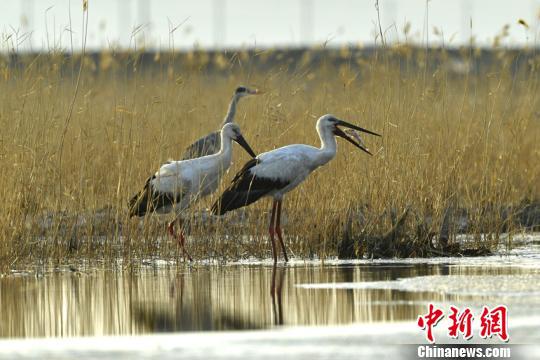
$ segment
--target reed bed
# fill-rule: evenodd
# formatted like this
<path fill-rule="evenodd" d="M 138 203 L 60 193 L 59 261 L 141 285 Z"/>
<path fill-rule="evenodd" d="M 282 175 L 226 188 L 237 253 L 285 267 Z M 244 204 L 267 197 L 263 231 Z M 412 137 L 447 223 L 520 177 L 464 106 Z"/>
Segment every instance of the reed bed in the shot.
<path fill-rule="evenodd" d="M 500 244 L 500 234 L 521 231 L 519 218 L 523 210 L 540 199 L 540 112 L 539 81 L 540 59 L 532 50 L 514 51 L 492 50 L 482 69 L 473 66 L 482 53 L 481 49 L 462 49 L 457 60 L 444 49 L 423 50 L 401 45 L 361 56 L 350 50 L 307 50 L 294 60 L 271 52 L 154 54 L 152 71 L 146 69 L 138 54 L 101 54 L 97 57 L 69 57 L 62 54 L 30 55 L 0 61 L 0 166 L 5 171 L 1 179 L 0 226 L 0 271 L 31 263 L 64 263 L 82 259 L 110 262 L 119 258 L 131 261 L 152 258 L 174 259 L 179 255 L 175 245 L 166 236 L 164 225 L 170 217 L 128 218 L 127 200 L 164 161 L 179 158 L 183 148 L 199 137 L 218 128 L 234 88 L 240 84 L 259 87 L 266 95 L 242 100 L 237 118 L 246 138 L 258 153 L 291 143 L 320 144 L 314 126 L 319 115 L 329 113 L 383 134 L 382 138 L 365 137 L 372 158 L 340 140 L 337 157 L 285 198 L 284 231 L 290 251 L 298 257 L 420 256 L 434 255 L 425 249 L 450 250 L 459 232 L 459 214 L 466 214 L 466 232 L 471 235 L 473 247 L 491 249 Z M 205 212 L 221 191 L 190 208 L 189 246 L 194 257 L 227 260 L 270 256 L 267 234 L 270 202 L 263 201 L 218 219 Z M 234 148 L 234 164 L 222 183 L 222 190 L 248 157 L 239 147 Z M 80 83 L 76 84 L 78 67 L 82 66 Z"/>

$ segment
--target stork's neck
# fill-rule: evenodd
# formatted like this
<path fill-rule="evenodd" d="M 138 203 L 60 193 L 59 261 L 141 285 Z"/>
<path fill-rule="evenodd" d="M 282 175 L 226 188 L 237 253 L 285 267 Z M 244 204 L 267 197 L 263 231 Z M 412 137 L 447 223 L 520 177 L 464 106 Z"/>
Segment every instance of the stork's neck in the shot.
<path fill-rule="evenodd" d="M 315 166 L 321 166 L 325 164 L 334 158 L 336 154 L 337 149 L 337 145 L 335 137 L 331 129 L 327 128 L 317 128 L 318 133 L 321 141 L 321 146 L 319 150 L 319 154 L 315 160 Z"/>
<path fill-rule="evenodd" d="M 221 164 L 222 169 L 228 169 L 231 163 L 232 157 L 232 140 L 229 136 L 224 136 L 223 132 L 222 131 L 220 135 L 221 137 L 221 147 L 218 153 L 215 154 L 216 157 Z"/>
<path fill-rule="evenodd" d="M 235 118 L 237 104 L 240 98 L 237 94 L 234 94 L 229 105 L 228 109 L 227 114 L 223 121 L 222 126 L 228 123 L 232 123 L 234 120 L 234 116 Z"/>

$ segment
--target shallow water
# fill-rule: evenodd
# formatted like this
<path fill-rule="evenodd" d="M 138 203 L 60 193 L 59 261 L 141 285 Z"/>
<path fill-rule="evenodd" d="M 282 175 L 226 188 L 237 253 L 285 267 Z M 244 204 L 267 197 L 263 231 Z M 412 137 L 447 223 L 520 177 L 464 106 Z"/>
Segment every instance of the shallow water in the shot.
<path fill-rule="evenodd" d="M 132 344 L 122 349 L 123 338 L 80 338 L 76 340 L 76 356 L 93 353 L 100 344 L 110 343 L 110 356 L 135 349 L 142 343 L 157 351 L 195 351 L 191 357 L 197 357 L 196 344 L 211 338 L 214 347 L 222 341 L 243 343 L 247 351 L 257 351 L 244 342 L 252 336 L 254 343 L 263 339 L 290 347 L 292 338 L 313 349 L 324 339 L 328 346 L 337 346 L 341 352 L 352 351 L 350 346 L 375 348 L 373 344 L 425 343 L 425 335 L 416 325 L 416 319 L 427 312 L 429 302 L 447 310 L 451 304 L 461 309 L 469 306 L 475 314 L 479 314 L 483 306 L 507 305 L 511 344 L 540 344 L 540 246 L 533 241 L 507 254 L 480 258 L 446 258 L 391 261 L 341 261 L 311 262 L 297 261 L 274 268 L 267 262 L 248 262 L 223 266 L 201 264 L 190 267 L 151 260 L 135 271 L 92 270 L 75 271 L 63 269 L 37 276 L 33 273 L 17 273 L 0 279 L 0 338 L 113 336 L 167 333 L 172 335 L 157 337 L 130 337 Z M 16 340 L 0 340 L 0 354 L 17 354 L 23 358 L 29 349 Z M 48 340 L 34 340 L 32 349 L 42 355 L 51 347 L 59 348 L 56 340 L 53 347 Z M 438 342 L 453 343 L 442 326 L 437 329 Z M 68 354 L 75 356 L 69 349 L 74 339 L 63 343 Z M 172 350 L 166 346 L 171 340 L 177 346 Z M 486 341 L 476 336 L 473 342 L 482 343 Z M 495 337 L 491 342 L 500 343 Z"/>

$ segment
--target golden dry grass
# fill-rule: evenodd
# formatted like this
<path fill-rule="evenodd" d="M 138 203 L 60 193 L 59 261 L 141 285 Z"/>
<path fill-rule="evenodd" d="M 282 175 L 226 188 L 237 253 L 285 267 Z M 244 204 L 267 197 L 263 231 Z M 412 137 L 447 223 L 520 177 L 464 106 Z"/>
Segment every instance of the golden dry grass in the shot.
<path fill-rule="evenodd" d="M 390 209 L 414 208 L 417 219 L 430 219 L 426 226 L 437 234 L 446 208 L 452 206 L 470 210 L 471 233 L 489 232 L 494 243 L 502 229 L 511 229 L 512 217 L 502 219 L 498 210 L 540 199 L 540 112 L 539 81 L 540 59 L 534 57 L 514 73 L 511 56 L 501 52 L 487 72 L 455 74 L 444 51 L 434 53 L 442 59 L 439 66 L 424 68 L 421 57 L 410 57 L 410 49 L 399 47 L 389 57 L 381 55 L 335 67 L 330 59 L 315 68 L 307 61 L 293 72 L 278 64 L 263 72 L 250 67 L 250 59 L 243 55 L 244 65 L 217 75 L 199 69 L 212 58 L 198 54 L 185 56 L 191 66 L 188 70 L 165 66 L 151 75 L 140 70 L 119 76 L 126 63 L 115 63 L 107 53 L 102 55 L 103 72 L 93 72 L 97 66 L 87 59 L 71 119 L 66 119 L 75 89 L 71 63 L 60 56 L 32 59 L 16 70 L 2 62 L 0 86 L 0 165 L 4 171 L 1 182 L 0 265 L 4 270 L 31 260 L 62 262 L 77 258 L 110 259 L 120 257 L 136 259 L 152 256 L 168 258 L 177 254 L 172 242 L 159 240 L 164 235 L 163 220 L 147 219 L 142 222 L 127 217 L 126 201 L 165 160 L 179 157 L 184 147 L 200 136 L 218 128 L 234 88 L 239 84 L 254 85 L 265 91 L 266 95 L 243 100 L 236 118 L 250 144 L 258 153 L 291 143 L 319 144 L 314 127 L 317 116 L 328 113 L 383 134 L 383 138 L 364 137 L 374 156 L 370 157 L 340 140 L 337 158 L 314 174 L 286 198 L 284 227 L 291 250 L 297 256 L 334 256 L 347 210 L 362 208 L 362 217 L 353 216 L 352 227 L 355 233 L 382 233 L 391 226 L 387 214 Z M 196 257 L 232 258 L 270 255 L 266 236 L 269 201 L 262 201 L 247 209 L 248 220 L 227 228 L 220 221 L 194 222 L 190 232 L 198 241 L 190 243 Z M 234 148 L 234 164 L 221 185 L 225 186 L 248 157 L 239 147 Z M 210 205 L 219 193 L 193 206 L 193 215 Z M 222 54 L 216 60 L 218 69 L 227 67 Z M 395 57 L 406 59 L 402 67 L 395 66 Z M 242 233 L 253 237 L 240 241 Z M 95 213 L 106 215 L 96 221 Z"/>

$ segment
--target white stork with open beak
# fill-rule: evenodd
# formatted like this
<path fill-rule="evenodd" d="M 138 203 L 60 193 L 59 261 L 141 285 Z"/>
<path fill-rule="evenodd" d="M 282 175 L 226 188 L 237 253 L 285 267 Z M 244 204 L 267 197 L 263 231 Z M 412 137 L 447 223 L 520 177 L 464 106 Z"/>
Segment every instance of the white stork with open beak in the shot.
<path fill-rule="evenodd" d="M 243 147 L 250 156 L 255 157 L 256 155 L 242 135 L 239 126 L 233 123 L 229 123 L 224 125 L 221 131 L 221 149 L 215 154 L 187 160 L 169 162 L 161 166 L 159 170 L 147 180 L 143 189 L 129 200 L 130 216 L 142 216 L 154 212 L 161 214 L 169 213 L 173 210 L 178 214 L 168 225 L 169 234 L 176 238 L 184 254 L 192 261 L 191 257 L 184 247 L 185 239 L 182 228 L 178 236 L 175 235 L 174 226 L 175 222 L 181 222 L 180 217 L 181 212 L 189 207 L 193 202 L 214 192 L 218 187 L 221 177 L 230 166 L 232 159 L 232 141 L 236 142 Z"/>
<path fill-rule="evenodd" d="M 309 145 L 299 144 L 289 145 L 261 154 L 248 162 L 244 166 L 236 175 L 231 184 L 212 207 L 212 213 L 222 215 L 229 211 L 248 205 L 265 196 L 274 197 L 269 230 L 272 248 L 274 263 L 278 262 L 274 237 L 276 233 L 281 246 L 285 261 L 289 261 L 283 240 L 280 225 L 281 210 L 283 196 L 304 181 L 315 169 L 326 164 L 335 157 L 337 148 L 335 136 L 342 137 L 360 149 L 371 155 L 367 148 L 346 135 L 339 127 L 340 126 L 377 136 L 381 136 L 376 133 L 346 122 L 337 118 L 333 115 L 327 114 L 318 119 L 316 126 L 321 142 L 321 147 L 317 148 Z"/>

